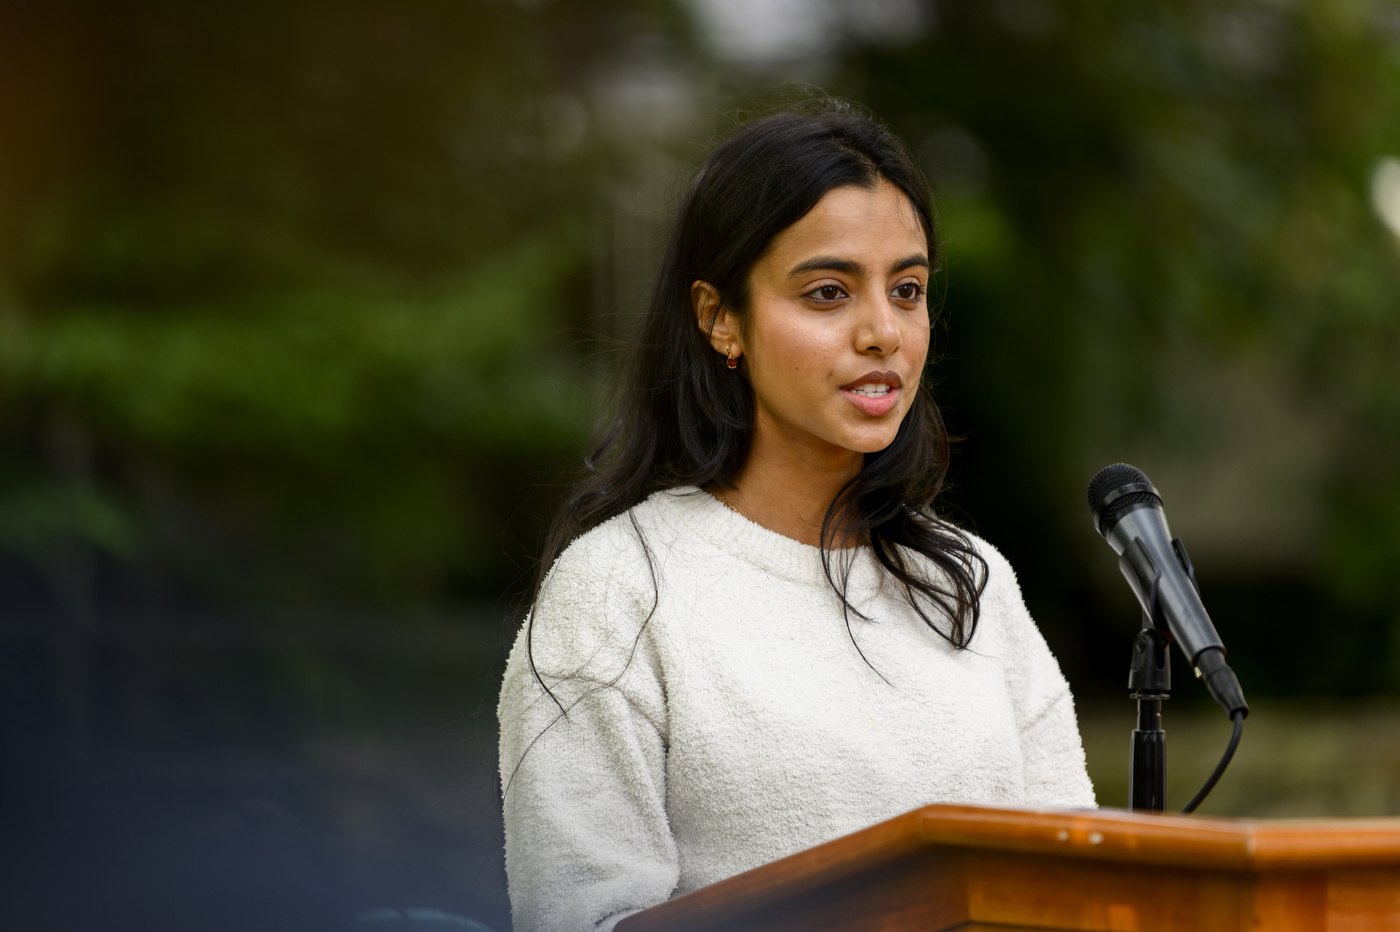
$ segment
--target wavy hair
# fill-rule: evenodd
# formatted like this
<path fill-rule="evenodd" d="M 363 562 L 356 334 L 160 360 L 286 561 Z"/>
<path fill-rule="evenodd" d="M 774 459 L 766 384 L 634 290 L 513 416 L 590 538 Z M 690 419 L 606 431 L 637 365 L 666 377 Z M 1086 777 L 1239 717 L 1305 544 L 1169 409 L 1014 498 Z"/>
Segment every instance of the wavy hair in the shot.
<path fill-rule="evenodd" d="M 577 536 L 629 510 L 657 491 L 686 486 L 729 490 L 748 457 L 754 423 L 754 395 L 748 381 L 729 371 L 696 321 L 690 290 L 697 279 L 713 285 L 724 305 L 742 317 L 748 307 L 750 271 L 777 235 L 807 214 L 829 191 L 845 185 L 870 189 L 885 181 L 903 191 L 926 233 L 930 266 L 937 269 L 939 254 L 933 202 L 927 181 L 904 143 L 881 122 L 853 104 L 829 98 L 809 101 L 744 125 L 713 149 L 684 196 L 636 342 L 625 356 L 616 409 L 586 456 L 587 476 L 574 487 L 553 524 L 539 567 L 534 600 L 556 558 Z M 850 615 L 865 618 L 847 599 L 847 583 L 854 550 L 835 546 L 838 539 L 867 541 L 879 565 L 894 579 L 921 620 L 958 649 L 967 647 L 975 631 L 988 567 L 967 536 L 933 510 L 947 471 L 949 437 L 925 378 L 891 445 L 865 457 L 863 469 L 842 488 L 825 512 L 820 535 L 823 569 L 850 626 Z"/>

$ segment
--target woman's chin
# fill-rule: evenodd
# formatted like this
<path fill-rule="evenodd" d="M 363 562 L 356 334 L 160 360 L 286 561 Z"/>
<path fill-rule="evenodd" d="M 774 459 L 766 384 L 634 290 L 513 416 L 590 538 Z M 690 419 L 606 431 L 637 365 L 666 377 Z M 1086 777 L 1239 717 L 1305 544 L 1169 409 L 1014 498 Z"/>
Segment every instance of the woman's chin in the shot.
<path fill-rule="evenodd" d="M 894 440 L 897 434 L 897 422 L 893 429 L 878 431 L 862 431 L 848 434 L 841 444 L 844 448 L 856 453 L 867 454 L 879 452 L 887 448 Z"/>

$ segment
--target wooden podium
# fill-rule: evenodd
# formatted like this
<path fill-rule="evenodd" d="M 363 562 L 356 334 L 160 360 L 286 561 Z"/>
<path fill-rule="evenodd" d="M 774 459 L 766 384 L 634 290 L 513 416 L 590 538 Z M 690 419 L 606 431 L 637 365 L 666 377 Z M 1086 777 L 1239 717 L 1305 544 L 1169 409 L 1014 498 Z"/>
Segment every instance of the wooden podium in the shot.
<path fill-rule="evenodd" d="M 617 932 L 685 932 L 707 930 L 935 932 L 939 930 L 1103 930 L 1107 932 L 1213 932 L 1223 930 L 1367 932 L 1400 929 L 1400 819 L 1252 820 L 1150 815 L 1121 810 L 1022 810 L 933 805 L 728 879 L 630 916 L 617 925 Z"/>

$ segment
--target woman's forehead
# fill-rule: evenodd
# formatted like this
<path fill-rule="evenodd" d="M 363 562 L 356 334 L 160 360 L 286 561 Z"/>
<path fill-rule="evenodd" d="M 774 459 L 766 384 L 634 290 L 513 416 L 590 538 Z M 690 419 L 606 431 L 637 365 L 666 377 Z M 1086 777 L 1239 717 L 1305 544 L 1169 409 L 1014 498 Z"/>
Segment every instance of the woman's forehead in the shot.
<path fill-rule="evenodd" d="M 845 186 L 832 189 L 804 216 L 779 234 L 764 258 L 784 271 L 796 267 L 812 255 L 827 255 L 858 263 L 871 262 L 882 266 L 890 256 L 902 256 L 925 251 L 928 245 L 926 234 L 908 197 L 895 185 L 882 181 L 872 188 Z"/>

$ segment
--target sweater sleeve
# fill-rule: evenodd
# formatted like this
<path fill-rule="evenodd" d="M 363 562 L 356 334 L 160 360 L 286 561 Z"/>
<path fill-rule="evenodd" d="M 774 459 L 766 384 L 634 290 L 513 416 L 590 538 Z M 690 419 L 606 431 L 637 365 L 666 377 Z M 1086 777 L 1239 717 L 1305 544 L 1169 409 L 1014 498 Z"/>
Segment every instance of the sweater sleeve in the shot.
<path fill-rule="evenodd" d="M 1027 804 L 1078 807 L 1097 807 L 1088 772 L 1071 692 L 1058 664 L 1025 605 L 1019 585 L 1008 561 L 994 548 L 982 542 L 981 550 L 988 563 L 988 583 L 983 595 L 982 610 L 985 617 L 1001 620 L 1003 643 L 1001 649 L 1021 743 Z"/>
<path fill-rule="evenodd" d="M 498 709 L 508 885 L 516 932 L 576 932 L 611 929 L 623 917 L 669 898 L 679 878 L 678 855 L 665 812 L 666 711 L 663 685 L 647 622 L 654 604 L 649 571 L 635 542 L 605 526 L 574 543 L 555 565 L 543 587 L 532 616 L 518 636 L 508 662 Z M 540 679 L 530 668 L 530 652 Z"/>

